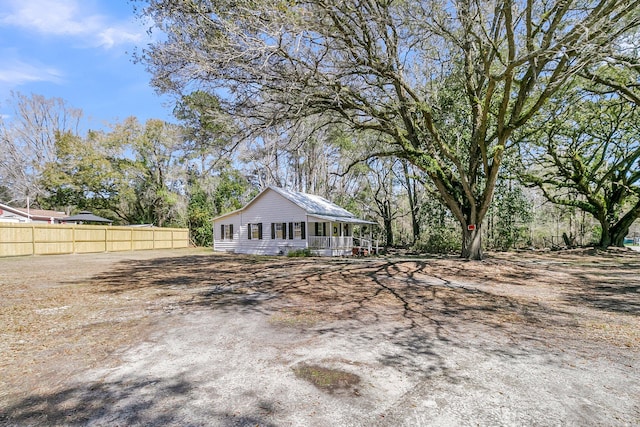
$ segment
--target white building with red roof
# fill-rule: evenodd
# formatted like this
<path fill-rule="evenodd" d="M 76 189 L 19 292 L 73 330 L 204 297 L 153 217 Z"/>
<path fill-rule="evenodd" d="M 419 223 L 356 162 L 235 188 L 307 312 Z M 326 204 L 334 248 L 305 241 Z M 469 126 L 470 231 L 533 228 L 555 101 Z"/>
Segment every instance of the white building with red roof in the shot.
<path fill-rule="evenodd" d="M 67 213 L 58 211 L 37 209 L 23 208 L 17 208 L 0 203 L 0 222 L 4 222 L 27 223 L 31 222 L 40 223 L 48 223 L 52 224 L 59 223 L 63 218 L 67 217 Z"/>

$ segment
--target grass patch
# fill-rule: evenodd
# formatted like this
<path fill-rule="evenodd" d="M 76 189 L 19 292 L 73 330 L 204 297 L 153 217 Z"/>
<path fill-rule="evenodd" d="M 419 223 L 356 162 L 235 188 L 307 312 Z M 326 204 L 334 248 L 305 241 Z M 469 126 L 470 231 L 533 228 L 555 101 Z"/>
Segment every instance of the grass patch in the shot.
<path fill-rule="evenodd" d="M 314 256 L 314 255 L 311 249 L 307 248 L 301 248 L 303 249 L 298 249 L 288 252 L 287 255 L 289 257 L 310 257 Z"/>
<path fill-rule="evenodd" d="M 292 369 L 298 378 L 308 381 L 321 390 L 331 393 L 348 390 L 352 387 L 360 383 L 360 377 L 354 374 L 342 370 L 326 368 L 321 366 L 303 364 Z M 353 390 L 355 394 L 358 394 L 357 390 Z"/>
<path fill-rule="evenodd" d="M 319 313 L 306 311 L 288 310 L 284 310 L 272 315 L 269 319 L 269 323 L 276 325 L 280 325 L 290 327 L 310 327 L 314 326 L 322 320 L 322 317 Z"/>

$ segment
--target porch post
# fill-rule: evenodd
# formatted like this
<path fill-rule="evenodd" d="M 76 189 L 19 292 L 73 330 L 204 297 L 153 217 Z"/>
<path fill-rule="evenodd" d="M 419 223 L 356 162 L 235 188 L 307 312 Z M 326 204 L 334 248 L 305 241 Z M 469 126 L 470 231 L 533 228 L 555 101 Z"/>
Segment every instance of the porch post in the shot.
<path fill-rule="evenodd" d="M 332 249 L 334 245 L 333 244 L 333 223 L 331 220 L 329 223 L 329 248 L 331 248 Z"/>

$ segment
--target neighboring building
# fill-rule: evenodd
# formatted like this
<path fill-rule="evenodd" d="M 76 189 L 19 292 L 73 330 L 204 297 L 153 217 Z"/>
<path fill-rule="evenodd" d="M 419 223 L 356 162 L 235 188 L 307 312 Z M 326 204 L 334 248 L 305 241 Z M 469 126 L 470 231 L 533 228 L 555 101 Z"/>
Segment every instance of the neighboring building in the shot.
<path fill-rule="evenodd" d="M 105 223 L 110 225 L 113 221 L 109 219 L 97 216 L 92 213 L 88 211 L 82 211 L 77 214 L 72 216 L 62 218 L 61 222 L 65 223 L 74 224 L 105 224 Z"/>
<path fill-rule="evenodd" d="M 65 212 L 61 212 L 49 210 L 32 209 L 22 208 L 16 208 L 0 203 L 0 222 L 7 222 L 24 223 L 28 222 L 43 223 L 51 223 L 49 224 L 59 223 L 63 218 L 67 216 Z"/>
<path fill-rule="evenodd" d="M 354 245 L 353 228 L 358 225 L 372 225 L 376 223 L 357 218 L 350 212 L 319 196 L 286 190 L 274 187 L 268 187 L 244 207 L 214 219 L 214 250 L 248 254 L 268 255 L 285 254 L 293 250 L 310 248 L 315 254 L 328 256 L 337 255 L 351 255 L 354 251 L 354 247 L 365 246 L 371 252 L 371 238 L 367 239 L 356 238 L 357 245 Z"/>
<path fill-rule="evenodd" d="M 633 245 L 640 246 L 640 220 L 636 220 L 631 226 L 627 238 L 631 239 Z"/>

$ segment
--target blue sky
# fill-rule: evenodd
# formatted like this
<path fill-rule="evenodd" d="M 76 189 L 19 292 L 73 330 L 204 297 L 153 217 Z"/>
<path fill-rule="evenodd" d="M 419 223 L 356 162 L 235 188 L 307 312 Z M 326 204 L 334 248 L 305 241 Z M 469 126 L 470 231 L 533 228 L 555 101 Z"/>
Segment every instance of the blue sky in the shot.
<path fill-rule="evenodd" d="M 168 97 L 159 97 L 149 85 L 150 77 L 142 64 L 133 64 L 132 51 L 143 48 L 151 41 L 146 32 L 146 26 L 134 16 L 133 7 L 127 0 L 0 0 L 0 84 L 0 114 L 6 118 L 12 113 L 7 103 L 11 90 L 27 95 L 34 94 L 62 98 L 72 107 L 82 109 L 85 117 L 85 126 L 94 129 L 102 128 L 104 124 L 121 121 L 129 116 L 136 116 L 143 122 L 152 117 L 174 122 Z"/>

